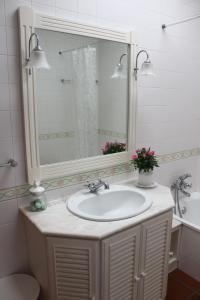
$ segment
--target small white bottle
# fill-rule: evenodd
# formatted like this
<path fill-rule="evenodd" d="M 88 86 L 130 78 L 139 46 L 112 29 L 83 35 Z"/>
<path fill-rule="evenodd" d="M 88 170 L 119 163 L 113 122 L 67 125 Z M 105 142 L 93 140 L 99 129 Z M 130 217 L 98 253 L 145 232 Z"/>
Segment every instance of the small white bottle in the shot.
<path fill-rule="evenodd" d="M 39 185 L 41 183 L 36 181 L 32 187 L 28 190 L 30 191 L 32 200 L 30 206 L 31 211 L 35 211 L 33 212 L 45 210 L 47 208 L 47 204 L 45 192 L 45 188 Z"/>

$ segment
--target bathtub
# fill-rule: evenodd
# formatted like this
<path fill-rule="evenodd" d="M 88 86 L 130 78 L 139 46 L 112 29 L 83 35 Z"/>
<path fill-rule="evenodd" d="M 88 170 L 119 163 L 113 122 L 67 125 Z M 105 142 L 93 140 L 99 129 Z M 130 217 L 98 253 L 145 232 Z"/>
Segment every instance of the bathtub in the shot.
<path fill-rule="evenodd" d="M 175 215 L 173 216 L 187 226 L 199 232 L 200 235 L 200 194 L 199 192 L 195 192 L 191 194 L 191 197 L 189 197 L 181 199 L 180 203 L 181 209 L 185 210 L 185 213 L 183 214 L 183 218 L 181 218 L 177 215 Z M 178 215 L 178 210 L 177 213 Z"/>
<path fill-rule="evenodd" d="M 183 225 L 182 230 L 181 244 L 180 255 L 180 260 L 179 265 L 180 269 L 187 273 L 191 276 L 195 278 L 200 281 L 200 192 L 195 192 L 191 194 L 191 197 L 181 199 L 180 203 L 181 209 L 186 210 L 182 218 L 174 214 L 174 218 L 182 222 Z"/>

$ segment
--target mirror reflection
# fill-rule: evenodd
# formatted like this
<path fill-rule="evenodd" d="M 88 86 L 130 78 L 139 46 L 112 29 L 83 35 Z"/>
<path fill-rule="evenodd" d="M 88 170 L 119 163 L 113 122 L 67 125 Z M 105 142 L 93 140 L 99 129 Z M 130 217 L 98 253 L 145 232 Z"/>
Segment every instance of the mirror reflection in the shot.
<path fill-rule="evenodd" d="M 61 162 L 100 155 L 105 155 L 125 151 L 127 146 L 128 76 L 128 48 L 127 44 L 120 43 L 93 38 L 39 29 L 36 32 L 40 38 L 41 47 L 45 50 L 48 61 L 51 67 L 49 70 L 36 70 L 36 95 L 39 120 L 39 143 L 40 161 L 41 165 Z M 123 54 L 121 61 L 122 67 L 118 65 Z"/>

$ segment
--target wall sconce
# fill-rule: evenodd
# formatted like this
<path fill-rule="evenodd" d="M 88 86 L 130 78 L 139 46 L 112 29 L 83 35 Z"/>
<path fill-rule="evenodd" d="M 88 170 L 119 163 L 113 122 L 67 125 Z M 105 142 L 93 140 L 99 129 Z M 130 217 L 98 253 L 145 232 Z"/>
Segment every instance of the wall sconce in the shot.
<path fill-rule="evenodd" d="M 136 57 L 136 65 L 134 69 L 134 76 L 136 81 L 138 77 L 138 70 L 142 76 L 152 75 L 154 76 L 155 74 L 153 70 L 153 65 L 150 60 L 148 52 L 146 50 L 143 50 L 139 51 Z M 112 79 L 117 78 L 126 78 L 126 77 L 123 73 L 123 65 L 122 61 L 125 56 L 127 56 L 127 54 L 125 53 L 121 55 L 119 62 L 116 66 L 114 70 L 113 74 L 111 77 Z M 146 55 L 146 59 L 142 64 L 140 69 L 139 70 L 138 64 L 138 60 L 141 53 L 145 53 Z"/>
<path fill-rule="evenodd" d="M 26 62 L 25 68 L 29 69 L 31 68 L 35 68 L 39 69 L 41 68 L 46 69 L 50 69 L 50 66 L 47 61 L 45 51 L 43 50 L 42 49 L 39 43 L 39 39 L 37 34 L 36 33 L 32 33 L 29 39 L 28 59 L 27 57 Z M 31 46 L 32 38 L 35 37 L 36 39 L 36 45 L 31 52 Z"/>
<path fill-rule="evenodd" d="M 153 70 L 153 66 L 149 58 L 149 55 L 146 50 L 143 50 L 139 51 L 136 57 L 136 65 L 134 69 L 134 76 L 136 81 L 138 77 L 138 71 L 141 73 L 139 74 L 145 76 L 149 75 L 153 75 L 154 76 L 155 74 Z M 141 53 L 145 53 L 146 55 L 146 59 L 142 64 L 140 69 L 139 70 L 138 63 L 138 59 Z"/>
<path fill-rule="evenodd" d="M 125 53 L 121 55 L 118 63 L 115 68 L 112 76 L 111 77 L 112 79 L 117 78 L 125 78 L 127 77 L 123 74 L 122 70 L 123 72 L 123 66 L 122 61 L 123 57 L 127 56 L 127 54 Z"/>

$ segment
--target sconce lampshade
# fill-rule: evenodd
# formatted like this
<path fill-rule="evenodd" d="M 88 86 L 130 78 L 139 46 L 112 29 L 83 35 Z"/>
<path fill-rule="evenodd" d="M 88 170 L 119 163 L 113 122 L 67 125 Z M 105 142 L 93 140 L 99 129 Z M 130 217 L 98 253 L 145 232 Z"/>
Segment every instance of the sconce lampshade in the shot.
<path fill-rule="evenodd" d="M 150 76 L 155 76 L 155 74 L 154 70 L 153 65 L 149 59 L 147 59 L 147 60 L 143 62 L 139 71 L 139 74 L 143 76 L 147 76 L 152 75 Z"/>
<path fill-rule="evenodd" d="M 47 60 L 45 52 L 39 45 L 38 47 L 34 48 L 30 54 L 30 58 L 27 61 L 25 68 L 29 68 L 46 69 L 50 69 L 50 66 Z"/>
<path fill-rule="evenodd" d="M 125 79 L 126 77 L 123 73 L 123 64 L 119 63 L 116 65 L 116 66 L 112 75 L 111 78 L 114 79 L 120 78 L 121 79 Z"/>

